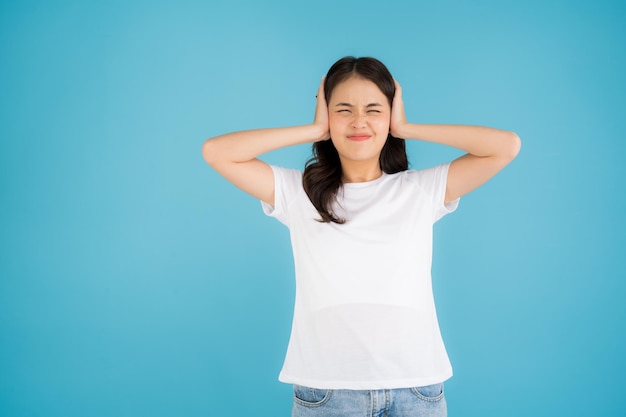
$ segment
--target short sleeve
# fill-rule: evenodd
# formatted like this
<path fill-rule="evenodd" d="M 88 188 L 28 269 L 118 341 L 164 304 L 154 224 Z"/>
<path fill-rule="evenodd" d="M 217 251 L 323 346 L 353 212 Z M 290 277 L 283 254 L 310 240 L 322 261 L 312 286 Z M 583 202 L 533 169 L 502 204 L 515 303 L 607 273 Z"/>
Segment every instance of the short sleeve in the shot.
<path fill-rule="evenodd" d="M 416 171 L 418 184 L 424 192 L 431 197 L 433 210 L 433 222 L 437 221 L 447 214 L 451 213 L 457 209 L 460 199 L 460 197 L 444 205 L 447 182 L 447 179 L 450 163 L 444 163 L 431 168 Z"/>
<path fill-rule="evenodd" d="M 289 226 L 289 204 L 299 192 L 303 190 L 302 185 L 302 175 L 301 171 L 270 165 L 274 175 L 274 205 L 261 201 L 262 209 L 266 215 L 275 218 L 287 226 Z"/>

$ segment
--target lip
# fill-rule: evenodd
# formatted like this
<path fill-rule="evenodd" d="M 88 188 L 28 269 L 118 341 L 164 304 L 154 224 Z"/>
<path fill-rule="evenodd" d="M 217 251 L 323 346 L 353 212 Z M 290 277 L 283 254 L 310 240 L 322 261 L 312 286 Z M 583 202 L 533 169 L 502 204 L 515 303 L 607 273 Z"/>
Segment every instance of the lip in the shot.
<path fill-rule="evenodd" d="M 368 134 L 355 134 L 353 135 L 347 135 L 348 139 L 355 141 L 362 141 L 367 140 L 372 136 Z"/>

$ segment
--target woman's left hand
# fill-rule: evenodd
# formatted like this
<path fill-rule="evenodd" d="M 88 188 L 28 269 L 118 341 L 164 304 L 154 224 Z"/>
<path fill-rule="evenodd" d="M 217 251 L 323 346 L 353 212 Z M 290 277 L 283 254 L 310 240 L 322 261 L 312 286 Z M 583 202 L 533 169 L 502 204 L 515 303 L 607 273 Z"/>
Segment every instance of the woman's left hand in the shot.
<path fill-rule="evenodd" d="M 392 136 L 399 138 L 406 139 L 406 132 L 404 128 L 408 123 L 406 118 L 402 96 L 402 91 L 401 87 L 398 82 L 394 78 L 395 88 L 395 92 L 392 104 L 391 113 L 390 128 L 390 132 Z"/>

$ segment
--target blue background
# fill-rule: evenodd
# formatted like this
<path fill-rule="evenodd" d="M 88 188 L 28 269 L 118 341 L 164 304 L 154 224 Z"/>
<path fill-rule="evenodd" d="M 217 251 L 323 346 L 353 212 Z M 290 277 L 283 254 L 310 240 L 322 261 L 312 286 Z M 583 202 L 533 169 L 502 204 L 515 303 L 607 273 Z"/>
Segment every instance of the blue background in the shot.
<path fill-rule="evenodd" d="M 413 122 L 487 125 L 516 131 L 524 141 L 521 155 L 493 181 L 463 199 L 459 210 L 436 225 L 434 282 L 441 327 L 456 374 L 446 385 L 451 416 L 626 416 L 623 388 L 626 314 L 624 152 L 626 77 L 626 6 L 619 1 L 443 1 L 369 2 L 361 1 L 269 2 L 41 1 L 0 1 L 0 414 L 4 416 L 288 416 L 291 409 L 291 387 L 276 381 L 288 340 L 294 291 L 288 229 L 262 214 L 259 203 L 224 181 L 203 162 L 200 151 L 203 139 L 233 130 L 304 124 L 313 119 L 316 88 L 330 65 L 345 54 L 375 56 L 384 61 L 403 86 L 408 118 Z M 408 147 L 413 168 L 427 167 L 459 156 L 458 150 L 411 141 Z M 309 155 L 309 145 L 268 153 L 266 161 L 301 168 Z"/>

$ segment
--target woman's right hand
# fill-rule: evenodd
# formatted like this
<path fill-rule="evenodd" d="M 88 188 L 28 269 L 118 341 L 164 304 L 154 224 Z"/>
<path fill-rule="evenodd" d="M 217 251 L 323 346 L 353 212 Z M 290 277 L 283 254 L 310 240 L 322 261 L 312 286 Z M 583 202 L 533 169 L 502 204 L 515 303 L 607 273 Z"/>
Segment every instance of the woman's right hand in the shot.
<path fill-rule="evenodd" d="M 324 89 L 325 77 L 321 81 L 316 97 L 317 102 L 316 107 L 314 121 L 314 125 L 318 127 L 320 132 L 319 136 L 315 140 L 316 142 L 330 139 L 329 124 L 328 107 L 324 93 Z"/>
<path fill-rule="evenodd" d="M 236 186 L 251 195 L 269 204 L 274 205 L 274 176 L 272 168 L 257 157 L 267 152 L 293 145 L 306 144 L 330 139 L 328 107 L 324 95 L 324 78 L 318 90 L 314 122 L 299 126 L 259 129 L 233 132 L 221 135 L 209 139 L 203 144 L 202 153 L 207 163 L 228 180 Z"/>

